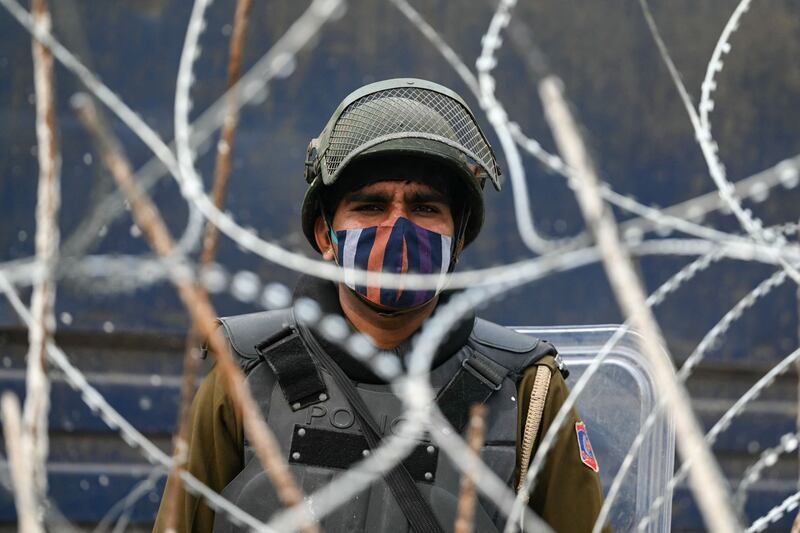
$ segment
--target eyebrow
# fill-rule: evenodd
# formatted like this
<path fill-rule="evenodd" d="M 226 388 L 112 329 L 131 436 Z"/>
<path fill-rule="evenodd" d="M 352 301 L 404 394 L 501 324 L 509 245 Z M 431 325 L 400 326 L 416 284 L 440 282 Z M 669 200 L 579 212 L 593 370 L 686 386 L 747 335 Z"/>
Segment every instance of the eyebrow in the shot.
<path fill-rule="evenodd" d="M 411 203 L 448 203 L 445 195 L 437 191 L 433 191 L 429 192 L 416 192 L 407 197 L 407 201 Z"/>

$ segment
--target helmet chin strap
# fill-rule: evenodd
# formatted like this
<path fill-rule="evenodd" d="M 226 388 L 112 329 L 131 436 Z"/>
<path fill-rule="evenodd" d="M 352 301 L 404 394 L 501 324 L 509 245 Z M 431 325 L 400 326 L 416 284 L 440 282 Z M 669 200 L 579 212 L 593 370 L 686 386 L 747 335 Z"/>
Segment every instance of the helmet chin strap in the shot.
<path fill-rule="evenodd" d="M 458 249 L 459 245 L 463 240 L 471 213 L 469 206 L 465 206 L 462 211 L 459 217 L 458 225 L 451 247 L 451 259 L 450 264 L 448 267 L 448 273 L 453 272 L 458 261 L 459 257 Z"/>

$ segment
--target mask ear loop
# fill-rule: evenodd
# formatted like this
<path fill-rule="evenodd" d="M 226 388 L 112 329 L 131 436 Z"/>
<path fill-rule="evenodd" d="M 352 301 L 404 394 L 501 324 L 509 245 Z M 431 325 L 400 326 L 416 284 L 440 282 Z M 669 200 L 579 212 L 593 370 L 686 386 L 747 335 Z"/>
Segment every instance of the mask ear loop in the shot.
<path fill-rule="evenodd" d="M 469 218 L 471 214 L 471 210 L 469 206 L 465 206 L 459 218 L 458 227 L 451 246 L 451 257 L 450 264 L 447 271 L 449 273 L 453 272 L 458 261 L 458 256 L 457 252 L 459 244 L 462 240 L 465 234 Z"/>
<path fill-rule="evenodd" d="M 320 200 L 320 211 L 327 228 L 328 232 L 329 239 L 331 243 L 334 257 L 334 260 L 337 265 L 341 266 L 338 259 L 338 255 L 339 242 L 336 233 L 333 229 L 332 225 L 332 221 L 327 213 L 325 208 L 322 202 Z"/>

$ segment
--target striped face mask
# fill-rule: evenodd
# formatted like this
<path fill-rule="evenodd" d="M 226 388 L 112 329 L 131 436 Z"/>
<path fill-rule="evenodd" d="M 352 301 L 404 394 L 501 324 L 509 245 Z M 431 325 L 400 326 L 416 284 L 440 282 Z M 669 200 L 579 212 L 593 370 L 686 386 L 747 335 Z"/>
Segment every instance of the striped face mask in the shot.
<path fill-rule="evenodd" d="M 410 309 L 430 301 L 443 287 L 445 275 L 450 267 L 452 238 L 423 228 L 400 216 L 393 224 L 331 232 L 337 252 L 337 262 L 340 266 L 373 272 L 435 274 L 440 274 L 440 280 L 436 289 L 420 290 L 405 290 L 401 288 L 382 288 L 378 284 L 356 285 L 352 274 L 345 274 L 345 284 L 368 301 L 383 307 L 397 310 Z"/>

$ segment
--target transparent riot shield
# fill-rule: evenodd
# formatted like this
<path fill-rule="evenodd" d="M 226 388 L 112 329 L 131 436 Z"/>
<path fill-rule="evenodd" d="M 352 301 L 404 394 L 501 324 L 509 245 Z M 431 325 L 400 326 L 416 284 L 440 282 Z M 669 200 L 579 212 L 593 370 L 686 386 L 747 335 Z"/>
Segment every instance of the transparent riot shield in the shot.
<path fill-rule="evenodd" d="M 577 407 L 588 429 L 593 449 L 599 464 L 601 477 L 606 495 L 634 440 L 657 403 L 656 388 L 650 367 L 640 349 L 640 338 L 635 332 L 627 331 L 619 337 L 577 400 Z M 664 502 L 659 515 L 649 523 L 647 531 L 660 533 L 669 531 L 671 522 L 671 496 L 666 487 L 673 472 L 674 460 L 674 428 L 669 417 L 662 412 L 647 434 L 613 504 L 609 517 L 615 531 L 630 531 L 634 529 L 656 499 L 662 498 Z M 557 347 L 570 372 L 567 382 L 571 389 L 605 345 L 622 328 L 614 325 L 593 326 L 531 327 L 514 327 L 517 331 L 550 341 Z"/>

